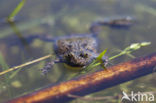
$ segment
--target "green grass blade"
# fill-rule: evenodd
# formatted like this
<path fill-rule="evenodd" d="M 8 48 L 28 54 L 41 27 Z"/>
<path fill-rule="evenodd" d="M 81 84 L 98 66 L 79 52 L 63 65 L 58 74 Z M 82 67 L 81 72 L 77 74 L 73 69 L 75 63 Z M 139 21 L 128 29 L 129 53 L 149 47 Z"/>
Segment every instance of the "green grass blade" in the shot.
<path fill-rule="evenodd" d="M 91 68 L 95 67 L 101 64 L 102 64 L 102 58 L 105 54 L 107 51 L 107 49 L 104 50 L 104 51 L 100 53 L 96 59 L 92 61 L 93 62 L 89 64 L 85 69 L 86 70 L 82 70 L 81 73 L 84 73 L 89 71 L 90 69 L 91 71 Z"/>
<path fill-rule="evenodd" d="M 104 50 L 104 51 L 100 53 L 98 57 L 97 56 L 96 60 L 101 61 L 103 56 L 104 56 L 107 51 L 107 49 Z"/>
<path fill-rule="evenodd" d="M 2 69 L 3 71 L 8 69 L 9 67 L 5 61 L 2 54 L 0 52 L 0 64 L 2 67 Z"/>
<path fill-rule="evenodd" d="M 2 54 L 1 53 L 0 51 L 0 64 L 2 68 L 3 71 L 7 70 L 9 67 L 7 63 L 6 63 L 4 58 Z M 6 88 L 10 87 L 9 86 L 9 82 L 10 82 L 9 78 L 9 74 L 5 74 L 4 78 L 5 77 L 4 85 L 5 83 Z M 12 94 L 10 89 L 7 89 L 9 97 L 12 97 Z"/>
<path fill-rule="evenodd" d="M 8 21 L 9 20 L 15 19 L 13 18 L 17 15 L 24 5 L 26 0 L 22 0 L 16 7 L 13 11 L 8 17 Z"/>

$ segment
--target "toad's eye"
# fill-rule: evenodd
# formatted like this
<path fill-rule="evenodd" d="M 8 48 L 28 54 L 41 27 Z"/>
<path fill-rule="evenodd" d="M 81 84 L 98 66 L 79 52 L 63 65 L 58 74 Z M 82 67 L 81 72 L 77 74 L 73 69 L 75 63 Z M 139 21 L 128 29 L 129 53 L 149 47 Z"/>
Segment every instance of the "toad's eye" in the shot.
<path fill-rule="evenodd" d="M 88 54 L 86 53 L 80 53 L 80 55 L 79 56 L 84 58 L 88 58 Z"/>

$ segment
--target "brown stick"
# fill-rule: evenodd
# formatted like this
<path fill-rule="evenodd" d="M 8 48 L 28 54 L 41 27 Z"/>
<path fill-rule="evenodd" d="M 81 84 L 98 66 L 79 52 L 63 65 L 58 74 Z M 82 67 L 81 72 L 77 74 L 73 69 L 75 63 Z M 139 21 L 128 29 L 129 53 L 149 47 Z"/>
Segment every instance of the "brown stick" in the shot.
<path fill-rule="evenodd" d="M 153 72 L 156 65 L 156 53 L 155 53 L 148 56 L 135 59 L 131 61 L 118 64 L 118 65 L 110 67 L 106 70 L 102 70 L 86 76 L 81 77 L 77 79 L 72 80 L 58 84 L 59 85 L 51 86 L 49 87 L 35 92 L 31 94 L 26 95 L 12 100 L 7 103 L 63 103 L 70 100 L 75 99 L 70 97 L 69 98 L 68 94 L 72 94 L 82 96 L 91 93 L 96 92 L 109 87 L 128 81 Z"/>

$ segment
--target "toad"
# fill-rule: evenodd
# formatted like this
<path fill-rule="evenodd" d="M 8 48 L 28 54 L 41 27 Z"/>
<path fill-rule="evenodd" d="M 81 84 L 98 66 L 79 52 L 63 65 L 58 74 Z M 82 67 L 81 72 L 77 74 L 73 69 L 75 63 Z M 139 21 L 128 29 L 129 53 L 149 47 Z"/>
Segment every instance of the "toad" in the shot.
<path fill-rule="evenodd" d="M 131 20 L 126 18 L 124 19 L 114 20 L 107 22 L 109 21 L 101 21 L 95 22 L 91 25 L 90 29 L 91 33 L 89 34 L 83 34 L 79 35 L 77 34 L 69 36 L 61 37 L 54 40 L 54 50 L 56 54 L 57 58 L 54 60 L 45 65 L 46 66 L 42 69 L 41 69 L 43 74 L 46 74 L 52 67 L 55 63 L 64 63 L 70 66 L 75 67 L 80 67 L 83 69 L 88 65 L 94 60 L 98 57 L 99 53 L 97 51 L 97 45 L 98 47 L 97 39 L 97 35 L 99 32 L 99 27 L 102 26 L 106 25 L 106 24 L 110 26 L 114 25 L 116 26 L 119 25 L 120 27 L 122 22 L 122 26 L 128 26 L 128 24 L 131 25 Z M 107 57 L 105 55 L 103 58 L 102 56 L 102 61 L 103 65 L 106 65 L 108 61 Z M 116 22 L 116 21 L 120 21 L 121 22 Z"/>

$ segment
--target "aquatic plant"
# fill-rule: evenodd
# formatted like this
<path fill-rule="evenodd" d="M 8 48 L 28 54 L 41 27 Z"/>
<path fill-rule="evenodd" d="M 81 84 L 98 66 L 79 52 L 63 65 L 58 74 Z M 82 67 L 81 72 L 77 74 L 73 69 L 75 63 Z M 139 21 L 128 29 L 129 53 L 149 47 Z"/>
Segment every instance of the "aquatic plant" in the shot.
<path fill-rule="evenodd" d="M 7 18 L 7 21 L 11 22 L 14 21 L 15 16 L 18 14 L 23 7 L 25 3 L 26 0 L 21 0 L 21 1 L 11 13 Z"/>
<path fill-rule="evenodd" d="M 114 59 L 120 56 L 125 55 L 131 55 L 132 52 L 141 48 L 142 47 L 147 46 L 151 44 L 151 42 L 144 42 L 140 43 L 134 43 L 127 47 L 118 54 L 108 58 L 109 61 Z M 102 58 L 105 54 L 107 50 L 106 48 L 104 51 L 100 53 L 98 57 L 97 56 L 96 60 L 93 61 L 90 65 L 86 67 L 85 71 L 89 71 L 89 69 L 90 71 L 92 67 L 93 68 L 99 65 L 103 65 L 102 66 L 105 70 L 105 66 L 103 64 Z M 84 72 L 84 71 L 82 72 L 83 74 Z"/>
<path fill-rule="evenodd" d="M 112 60 L 118 57 L 123 55 L 132 53 L 134 51 L 139 49 L 144 46 L 147 46 L 151 44 L 150 42 L 143 42 L 141 43 L 134 43 L 127 47 L 122 51 L 118 54 L 108 58 L 110 60 Z M 8 69 L 1 72 L 0 71 L 0 76 L 12 71 L 16 70 L 23 67 L 30 65 L 34 63 L 39 62 L 48 58 L 52 57 L 52 54 L 49 54 L 49 55 L 36 59 L 32 61 L 27 62 L 18 66 L 13 67 Z M 106 48 L 103 52 L 101 52 L 97 58 L 84 69 L 80 72 L 82 73 L 86 73 L 86 72 L 91 70 L 91 68 L 93 68 L 99 65 L 102 65 L 103 69 L 104 68 L 106 67 L 101 63 L 103 63 L 102 59 L 105 54 L 107 50 Z"/>

